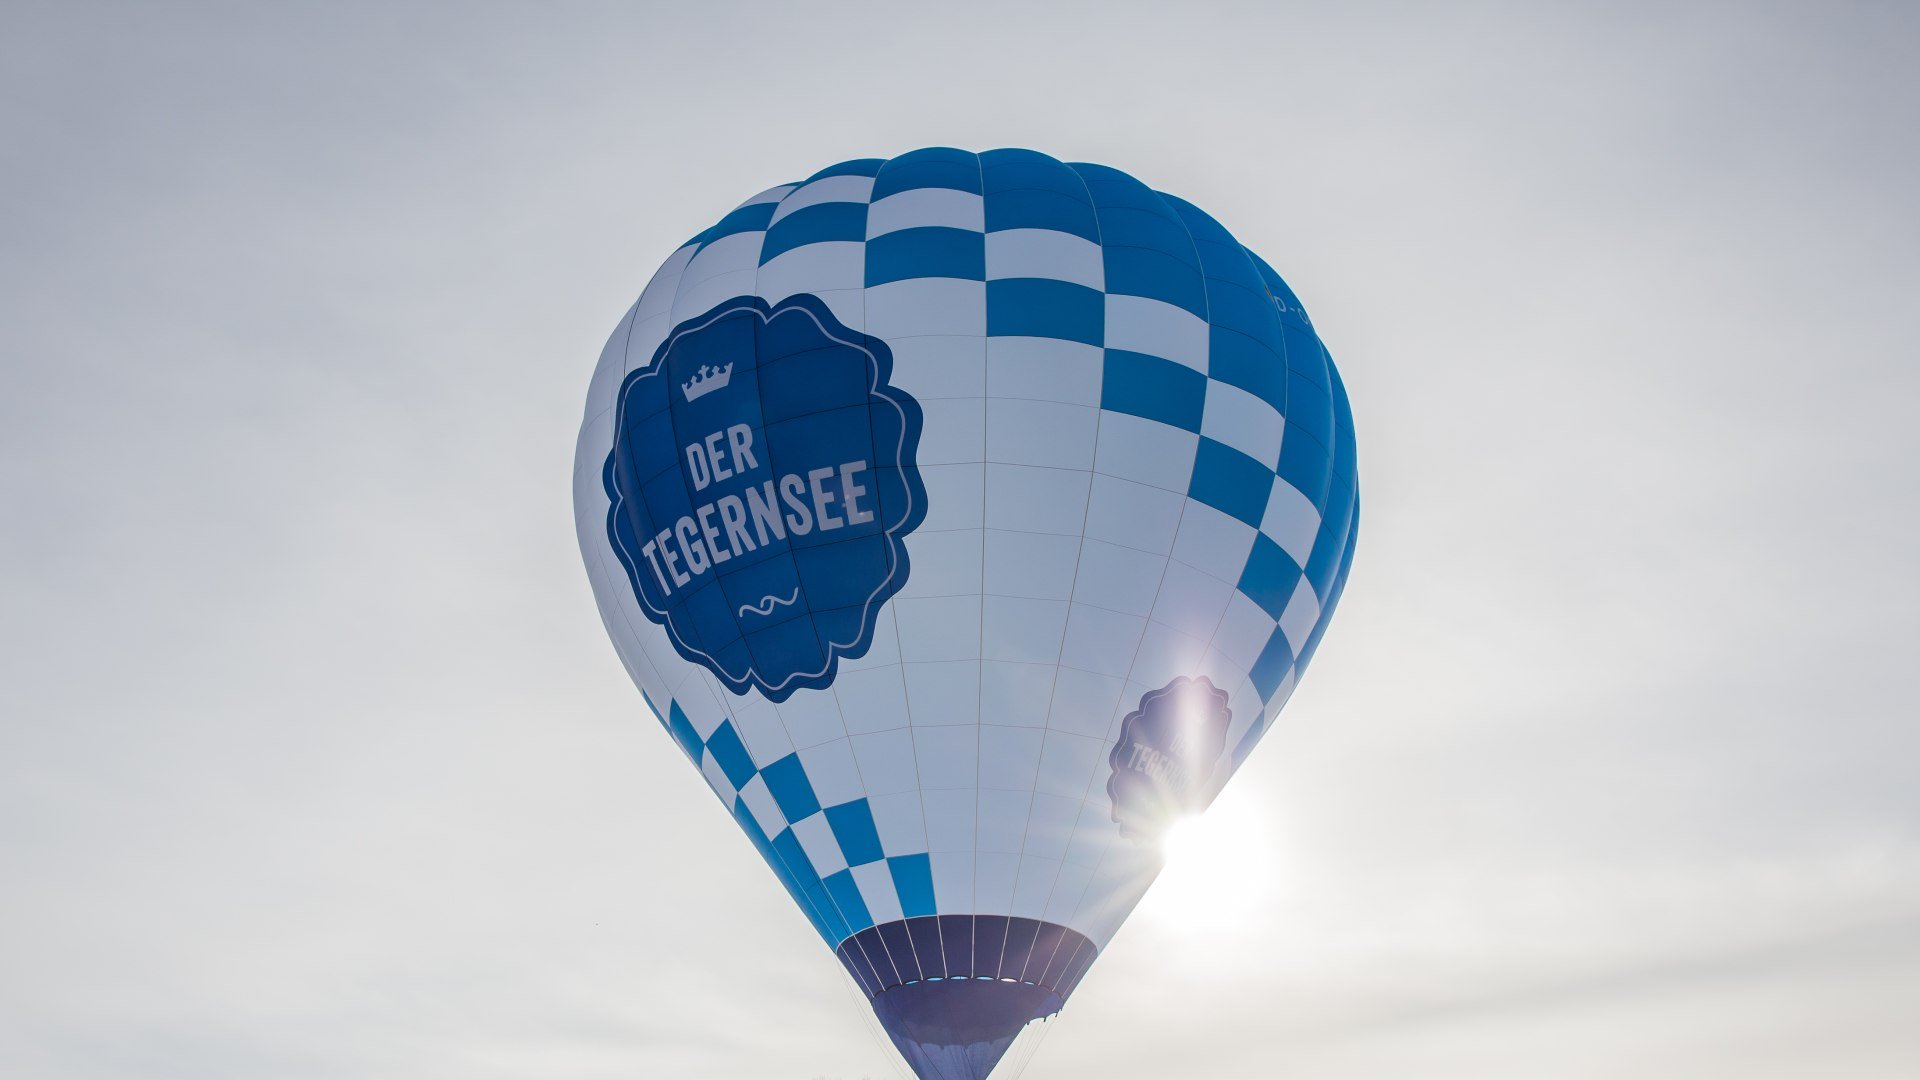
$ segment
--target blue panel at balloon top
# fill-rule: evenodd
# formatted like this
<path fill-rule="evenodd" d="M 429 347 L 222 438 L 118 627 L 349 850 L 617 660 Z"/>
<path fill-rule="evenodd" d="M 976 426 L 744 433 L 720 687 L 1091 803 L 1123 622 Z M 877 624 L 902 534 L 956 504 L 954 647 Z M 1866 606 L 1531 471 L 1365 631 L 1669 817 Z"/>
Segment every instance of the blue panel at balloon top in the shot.
<path fill-rule="evenodd" d="M 865 237 L 867 208 L 864 203 L 828 202 L 799 209 L 769 227 L 760 254 L 760 263 L 765 264 L 785 252 L 808 244 L 835 241 L 859 241 Z"/>
<path fill-rule="evenodd" d="M 979 232 L 948 227 L 924 227 L 905 229 L 878 237 L 866 244 L 866 282 L 867 287 L 919 277 L 951 277 L 972 280 L 986 280 L 984 235 Z"/>
<path fill-rule="evenodd" d="M 876 174 L 872 197 L 875 202 L 893 194 L 923 188 L 943 188 L 978 194 L 981 189 L 981 168 L 975 153 L 949 148 L 927 148 L 910 152 L 887 161 Z"/>
<path fill-rule="evenodd" d="M 840 659 L 865 654 L 880 607 L 903 587 L 911 570 L 903 541 L 925 516 L 926 500 L 915 461 L 922 421 L 918 403 L 891 382 L 892 359 L 885 343 L 848 329 L 815 297 L 800 294 L 772 307 L 759 297 L 736 297 L 676 326 L 648 365 L 625 377 L 616 400 L 615 437 L 603 475 L 609 503 L 607 538 L 648 618 L 663 627 L 682 658 L 705 667 L 736 695 L 755 688 L 777 703 L 802 688 L 830 685 Z M 665 440 L 675 449 L 669 469 L 652 456 Z"/>
<path fill-rule="evenodd" d="M 1104 342 L 1104 300 L 1100 292 L 1075 283 L 1033 278 L 1012 278 L 990 281 L 987 287 L 989 336 L 1025 336 L 1058 338 L 1098 346 Z"/>
<path fill-rule="evenodd" d="M 1107 293 L 1151 298 L 1179 307 L 1202 319 L 1207 317 L 1208 307 L 1204 281 L 1199 271 L 1181 260 L 1176 253 L 1140 247 L 1107 247 L 1104 253 L 1103 264 Z"/>
<path fill-rule="evenodd" d="M 1081 196 L 1029 188 L 1015 187 L 999 191 L 989 191 L 984 200 L 984 214 L 987 230 L 991 232 L 1020 228 L 1037 228 L 1070 233 L 1098 243 L 1098 226 L 1094 212 Z"/>

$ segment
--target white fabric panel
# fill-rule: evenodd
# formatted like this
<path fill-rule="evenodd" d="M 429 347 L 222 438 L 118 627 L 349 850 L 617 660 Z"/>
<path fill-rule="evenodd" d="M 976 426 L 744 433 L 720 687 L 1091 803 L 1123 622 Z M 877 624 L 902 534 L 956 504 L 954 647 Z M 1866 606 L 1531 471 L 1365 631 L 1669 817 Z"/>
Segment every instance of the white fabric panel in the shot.
<path fill-rule="evenodd" d="M 903 914 L 898 896 L 887 864 L 882 861 L 852 867 L 851 875 L 872 918 L 880 924 L 901 919 Z"/>
<path fill-rule="evenodd" d="M 1165 686 L 1178 676 L 1189 673 L 1202 662 L 1208 647 L 1207 640 L 1186 634 L 1162 622 L 1149 621 L 1129 679 L 1129 701 L 1136 702 L 1149 691 Z M 1203 612 L 1191 616 L 1196 621 L 1203 621 Z M 1224 597 L 1220 597 L 1220 606 L 1224 610 Z"/>
<path fill-rule="evenodd" d="M 1321 524 L 1321 517 L 1309 499 L 1285 480 L 1276 476 L 1260 529 L 1292 557 L 1297 565 L 1304 567 L 1308 561 Z"/>
<path fill-rule="evenodd" d="M 648 369 L 654 361 L 656 353 L 674 326 L 669 315 L 664 312 L 649 318 L 635 318 L 626 341 L 617 371 L 609 372 L 607 383 L 607 407 L 611 407 L 619 385 L 630 371 Z"/>
<path fill-rule="evenodd" d="M 1084 536 L 1123 547 L 1164 556 L 1170 553 L 1186 500 L 1183 493 L 1096 474 L 1092 482 Z"/>
<path fill-rule="evenodd" d="M 881 609 L 876 620 L 873 644 L 863 657 L 843 659 L 841 663 L 841 672 L 859 671 L 896 665 L 900 662 L 897 645 L 898 635 L 893 613 L 890 606 Z"/>
<path fill-rule="evenodd" d="M 680 248 L 669 257 L 646 286 L 636 305 L 636 325 L 655 319 L 670 321 L 674 295 L 683 276 L 696 251 L 696 246 L 689 244 Z M 630 348 L 626 354 L 630 364 L 643 362 L 652 352 L 651 347 L 636 359 L 634 355 L 635 350 Z"/>
<path fill-rule="evenodd" d="M 1273 695 L 1269 700 L 1265 712 L 1266 717 L 1270 719 L 1279 714 L 1289 699 L 1296 686 L 1298 668 L 1290 670 L 1276 689 Z"/>
<path fill-rule="evenodd" d="M 979 715 L 982 723 L 1036 728 L 1045 726 L 1048 702 L 1053 689 L 1054 669 L 1052 665 L 1023 664 L 984 660 L 981 664 Z"/>
<path fill-rule="evenodd" d="M 918 530 L 907 538 L 906 546 L 913 569 L 906 585 L 897 595 L 902 598 L 929 597 L 976 596 L 980 588 L 982 560 L 982 532 L 977 529 L 939 531 Z"/>
<path fill-rule="evenodd" d="M 1217 380 L 1207 382 L 1201 435 L 1239 450 L 1271 469 L 1278 466 L 1284 423 L 1278 412 L 1268 403 L 1243 389 Z"/>
<path fill-rule="evenodd" d="M 1069 667 L 1122 677 L 1128 673 L 1147 620 L 1142 617 L 1074 603 L 1071 610 L 1059 662 Z"/>
<path fill-rule="evenodd" d="M 1104 758 L 1109 748 L 1099 739 L 1057 730 L 1046 731 L 1035 780 L 1035 790 L 1050 794 L 1081 798 L 1095 774 L 1096 764 Z"/>
<path fill-rule="evenodd" d="M 905 664 L 903 668 L 909 695 L 909 719 L 913 726 L 971 725 L 979 719 L 979 661 L 970 660 Z M 976 600 L 973 615 L 977 618 L 978 609 Z"/>
<path fill-rule="evenodd" d="M 984 723 L 978 728 L 980 768 L 978 782 L 981 787 L 1020 790 L 1029 790 L 1034 787 L 1046 732 L 1036 728 L 1005 727 Z"/>
<path fill-rule="evenodd" d="M 1243 672 L 1250 669 L 1264 648 L 1276 624 L 1274 619 L 1257 603 L 1236 590 L 1230 598 L 1225 612 L 1212 639 L 1212 645 L 1234 661 Z"/>
<path fill-rule="evenodd" d="M 1048 728 L 1085 736 L 1104 737 L 1108 729 L 1124 683 L 1121 678 L 1062 667 L 1058 672 L 1048 720 Z"/>
<path fill-rule="evenodd" d="M 1088 799 L 1084 802 L 1065 856 L 1066 865 L 1087 867 L 1090 876 L 1091 868 L 1102 862 L 1113 844 L 1126 842 L 1119 839 L 1110 816 L 1111 809 L 1103 784 L 1096 784 L 1089 788 Z"/>
<path fill-rule="evenodd" d="M 1139 846 L 1126 844 L 1115 844 L 1109 848 L 1109 857 L 1097 867 L 1080 904 L 1069 921 L 1096 942 L 1104 942 L 1110 939 L 1157 875 L 1159 867 L 1158 855 Z"/>
<path fill-rule="evenodd" d="M 731 272 L 716 274 L 696 282 L 685 282 L 676 295 L 673 322 L 678 323 L 706 312 L 723 301 L 754 292 L 756 272 L 754 267 Z M 639 355 L 634 361 L 636 365 L 645 365 L 647 358 Z"/>
<path fill-rule="evenodd" d="M 731 809 L 737 793 L 719 765 L 709 754 L 701 763 L 701 772 L 716 795 Z"/>
<path fill-rule="evenodd" d="M 1074 832 L 1083 803 L 1080 798 L 1036 792 L 1029 810 L 1024 854 L 1057 861 L 1064 859 L 1069 842 Z"/>
<path fill-rule="evenodd" d="M 753 292 L 764 233 L 742 232 L 723 237 L 700 248 L 683 271 L 670 308 L 670 320 L 676 324 L 704 313 L 721 300 Z"/>
<path fill-rule="evenodd" d="M 762 776 L 756 774 L 740 789 L 739 796 L 760 829 L 768 837 L 776 836 L 789 824 L 768 789 Z"/>
<path fill-rule="evenodd" d="M 1075 570 L 1082 544 L 1078 537 L 1067 535 L 1050 535 L 989 529 L 984 532 L 985 550 L 983 590 L 986 594 L 1060 600 L 1067 599 L 1073 588 Z"/>
<path fill-rule="evenodd" d="M 1096 426 L 1100 415 L 1097 409 L 1049 401 L 995 399 L 989 401 L 986 411 L 986 453 L 989 461 L 1085 471 L 1092 467 Z"/>
<path fill-rule="evenodd" d="M 1210 645 L 1192 675 L 1205 678 L 1217 688 L 1230 691 L 1245 682 L 1246 669 L 1234 662 L 1217 648 Z"/>
<path fill-rule="evenodd" d="M 980 603 L 976 596 L 961 597 L 897 598 L 893 603 L 900 637 L 903 659 L 908 662 L 945 661 L 978 658 L 980 631 Z M 912 674 L 908 674 L 910 707 L 918 708 L 922 703 L 915 699 Z"/>
<path fill-rule="evenodd" d="M 848 740 L 841 740 L 803 749 L 798 751 L 801 763 L 822 807 L 837 805 L 861 797 L 866 792 Z"/>
<path fill-rule="evenodd" d="M 982 850 L 975 858 L 974 909 L 979 914 L 1010 915 L 1014 889 L 1017 881 L 1020 857 L 1016 854 Z"/>
<path fill-rule="evenodd" d="M 862 242 L 815 242 L 786 251 L 758 268 L 753 290 L 772 305 L 796 293 L 822 293 L 828 291 L 860 290 L 864 288 L 865 246 Z"/>
<path fill-rule="evenodd" d="M 595 419 L 605 415 L 612 406 L 614 396 L 625 375 L 625 357 L 638 307 L 637 302 L 630 307 L 604 346 L 590 383 L 585 410 L 581 446 L 611 444 L 611 416 L 596 432 L 597 437 L 589 441 L 586 430 Z M 576 480 L 582 473 L 593 472 L 593 482 L 598 483 L 597 470 L 576 469 Z M 581 492 L 576 485 L 576 499 Z"/>
<path fill-rule="evenodd" d="M 1073 585 L 1073 599 L 1082 604 L 1089 604 L 1133 615 L 1145 616 L 1151 612 L 1167 560 L 1166 556 L 1140 551 L 1088 537 L 1079 544 L 1077 572 Z M 1100 485 L 1096 481 L 1096 494 Z"/>
<path fill-rule="evenodd" d="M 1020 861 L 1014 896 L 1011 901 L 1010 914 L 1026 918 L 1041 918 L 1060 868 L 1059 861 L 1025 855 Z M 1008 962 L 1017 962 L 1024 968 L 1031 960 L 1031 946 L 1027 957 L 1010 957 Z"/>
<path fill-rule="evenodd" d="M 756 762 L 764 766 L 792 752 L 795 748 L 783 722 L 775 708 L 763 698 L 745 699 L 736 707 L 733 716 L 734 727 Z"/>
<path fill-rule="evenodd" d="M 1233 753 L 1253 725 L 1261 722 L 1265 703 L 1249 678 L 1242 676 L 1228 691 L 1230 695 L 1229 706 L 1231 716 L 1224 754 L 1211 784 L 1206 804 L 1210 805 L 1212 796 L 1216 795 L 1231 774 Z"/>
<path fill-rule="evenodd" d="M 988 233 L 985 238 L 985 269 L 988 280 L 1011 278 L 1044 278 L 1074 282 L 1096 290 L 1104 289 L 1104 255 L 1101 247 L 1075 234 L 1045 229 L 1008 229 Z"/>
<path fill-rule="evenodd" d="M 1153 299 L 1109 293 L 1106 298 L 1105 344 L 1108 348 L 1150 355 L 1177 362 L 1202 373 L 1208 372 L 1209 330 L 1207 323 L 1181 308 Z"/>
<path fill-rule="evenodd" d="M 924 408 L 932 401 L 950 398 L 972 399 L 984 414 L 984 405 L 977 400 L 984 392 L 986 380 L 986 346 L 983 338 L 976 336 L 939 336 L 917 335 L 890 340 L 894 364 L 894 383 L 917 398 Z"/>
<path fill-rule="evenodd" d="M 994 399 L 1036 399 L 1095 407 L 1099 406 L 1105 355 L 1100 348 L 1077 342 L 1048 338 L 1006 336 L 986 339 L 987 393 Z"/>
<path fill-rule="evenodd" d="M 911 733 L 909 729 L 901 728 L 852 736 L 849 740 L 853 759 L 857 762 L 858 774 L 867 795 L 910 793 L 919 789 L 919 778 Z M 822 804 L 826 805 L 826 796 L 821 796 Z"/>
<path fill-rule="evenodd" d="M 1016 852 L 1022 851 L 1033 793 L 1029 789 L 1020 791 L 980 788 L 976 845 L 979 851 Z"/>
<path fill-rule="evenodd" d="M 705 739 L 727 714 L 716 706 L 710 687 L 711 676 L 703 670 L 681 665 L 658 668 L 666 694 L 660 699 L 664 702 L 670 699 L 679 701 L 697 732 Z M 627 612 L 628 619 L 651 657 L 669 657 L 673 655 L 671 646 L 660 631 L 636 612 Z"/>
<path fill-rule="evenodd" d="M 921 403 L 924 422 L 918 458 L 920 466 L 958 463 L 980 463 L 986 459 L 987 402 L 980 398 L 949 398 L 928 400 Z"/>
<path fill-rule="evenodd" d="M 1297 582 L 1295 590 L 1279 621 L 1280 626 L 1296 656 L 1303 650 L 1310 635 L 1319 618 L 1320 608 L 1317 596 L 1307 581 L 1303 578 Z"/>
<path fill-rule="evenodd" d="M 1068 602 L 988 595 L 980 598 L 982 624 L 982 654 L 985 659 L 1026 663 L 1056 663 L 1059 659 L 1068 609 Z"/>
<path fill-rule="evenodd" d="M 930 860 L 936 903 L 942 911 L 973 912 L 975 856 L 970 843 L 965 848 L 949 849 L 933 848 Z"/>
<path fill-rule="evenodd" d="M 832 690 L 838 699 L 845 726 L 850 733 L 859 734 L 904 727 L 909 723 L 907 702 L 901 670 L 896 664 L 863 670 L 843 671 L 833 685 Z"/>
<path fill-rule="evenodd" d="M 1243 675 L 1229 688 L 1231 717 L 1226 744 L 1207 796 L 1207 805 L 1232 774 L 1232 754 L 1253 725 L 1261 722 L 1265 704 L 1251 680 Z"/>
<path fill-rule="evenodd" d="M 922 528 L 931 531 L 971 528 L 976 529 L 984 525 L 983 506 L 985 466 L 972 464 L 922 466 L 920 472 L 928 497 L 927 513 Z"/>
<path fill-rule="evenodd" d="M 825 290 L 815 293 L 816 298 L 822 301 L 833 315 L 850 330 L 863 333 L 866 327 L 865 314 L 865 292 L 860 287 L 851 289 Z"/>
<path fill-rule="evenodd" d="M 984 203 L 981 195 L 945 188 L 919 188 L 900 192 L 871 203 L 868 212 L 867 236 L 871 238 L 908 228 L 941 227 L 984 232 Z"/>
<path fill-rule="evenodd" d="M 927 791 L 920 793 L 924 807 L 929 850 L 934 853 L 949 852 L 965 852 L 970 859 L 976 841 L 977 793 L 972 788 Z M 969 881 L 971 868 L 969 861 Z"/>
<path fill-rule="evenodd" d="M 989 463 L 986 467 L 986 524 L 988 528 L 1079 536 L 1085 520 L 1090 477 L 1086 472 L 1007 464 Z"/>
<path fill-rule="evenodd" d="M 1232 584 L 1237 584 L 1258 530 L 1223 512 L 1196 500 L 1189 499 L 1186 504 L 1172 554 L 1175 560 Z"/>
<path fill-rule="evenodd" d="M 978 777 L 978 728 L 970 723 L 962 726 L 942 727 L 914 727 L 911 732 L 918 765 L 920 786 L 923 791 L 974 787 Z"/>
<path fill-rule="evenodd" d="M 700 673 L 690 680 L 691 685 L 674 689 L 674 693 L 693 728 L 703 740 L 710 738 L 719 725 L 729 717 L 729 713 L 708 687 L 707 679 L 703 677 L 704 673 Z"/>
<path fill-rule="evenodd" d="M 1172 562 L 1168 566 L 1151 618 L 1202 642 L 1210 641 L 1223 615 L 1233 587 L 1202 571 L 1181 562 Z"/>
<path fill-rule="evenodd" d="M 823 878 L 847 868 L 846 859 L 824 813 L 818 813 L 792 825 L 792 833 L 799 842 L 816 872 Z"/>
<path fill-rule="evenodd" d="M 985 282 L 947 278 L 919 278 L 887 283 L 866 290 L 867 314 L 867 332 L 890 342 L 918 336 L 983 335 L 985 328 Z"/>
<path fill-rule="evenodd" d="M 890 856 L 914 854 L 928 850 L 928 840 L 921 794 L 917 790 L 869 797 L 869 805 L 884 854 Z"/>
<path fill-rule="evenodd" d="M 1065 862 L 1056 877 L 1048 902 L 1040 918 L 1060 924 L 1068 919 L 1079 904 L 1093 873 L 1094 865 Z"/>
<path fill-rule="evenodd" d="M 1101 417 L 1101 431 L 1095 467 L 1099 473 L 1185 494 L 1192 476 L 1199 436 L 1195 433 L 1131 415 L 1108 412 Z"/>
<path fill-rule="evenodd" d="M 799 690 L 785 702 L 775 707 L 795 747 L 802 748 L 844 738 L 847 733 L 841 717 L 838 701 L 832 690 Z"/>

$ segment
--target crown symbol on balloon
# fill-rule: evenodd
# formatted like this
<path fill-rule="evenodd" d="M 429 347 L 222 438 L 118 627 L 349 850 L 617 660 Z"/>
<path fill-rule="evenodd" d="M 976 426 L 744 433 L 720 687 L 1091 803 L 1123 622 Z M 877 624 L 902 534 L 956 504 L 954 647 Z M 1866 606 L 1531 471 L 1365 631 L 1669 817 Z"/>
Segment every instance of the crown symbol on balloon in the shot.
<path fill-rule="evenodd" d="M 734 365 L 730 362 L 722 367 L 716 368 L 709 365 L 702 365 L 693 378 L 680 385 L 687 402 L 691 402 L 705 395 L 723 388 L 729 384 Z"/>

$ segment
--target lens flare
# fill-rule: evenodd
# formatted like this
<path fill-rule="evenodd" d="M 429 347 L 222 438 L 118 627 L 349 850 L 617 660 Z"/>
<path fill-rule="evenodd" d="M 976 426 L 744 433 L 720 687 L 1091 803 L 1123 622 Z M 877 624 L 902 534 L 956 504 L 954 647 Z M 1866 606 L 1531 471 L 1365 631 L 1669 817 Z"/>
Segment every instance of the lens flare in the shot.
<path fill-rule="evenodd" d="M 1165 867 L 1137 911 L 1164 933 L 1193 938 L 1221 936 L 1245 919 L 1270 910 L 1278 902 L 1280 881 L 1277 839 L 1262 806 L 1228 794 L 1202 815 L 1182 817 L 1170 825 L 1160 841 Z"/>

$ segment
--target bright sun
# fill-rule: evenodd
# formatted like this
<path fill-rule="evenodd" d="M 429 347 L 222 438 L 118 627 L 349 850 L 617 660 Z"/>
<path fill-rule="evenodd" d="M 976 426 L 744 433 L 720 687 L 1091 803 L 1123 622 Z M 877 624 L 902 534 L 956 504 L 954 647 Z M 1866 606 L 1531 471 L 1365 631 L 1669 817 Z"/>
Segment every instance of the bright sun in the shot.
<path fill-rule="evenodd" d="M 1273 906 L 1278 900 L 1279 876 L 1275 834 L 1259 802 L 1223 794 L 1204 815 L 1180 819 L 1171 826 L 1162 840 L 1166 867 L 1139 907 L 1139 914 L 1163 930 L 1187 936 L 1209 937 L 1224 936 L 1243 918 Z"/>

